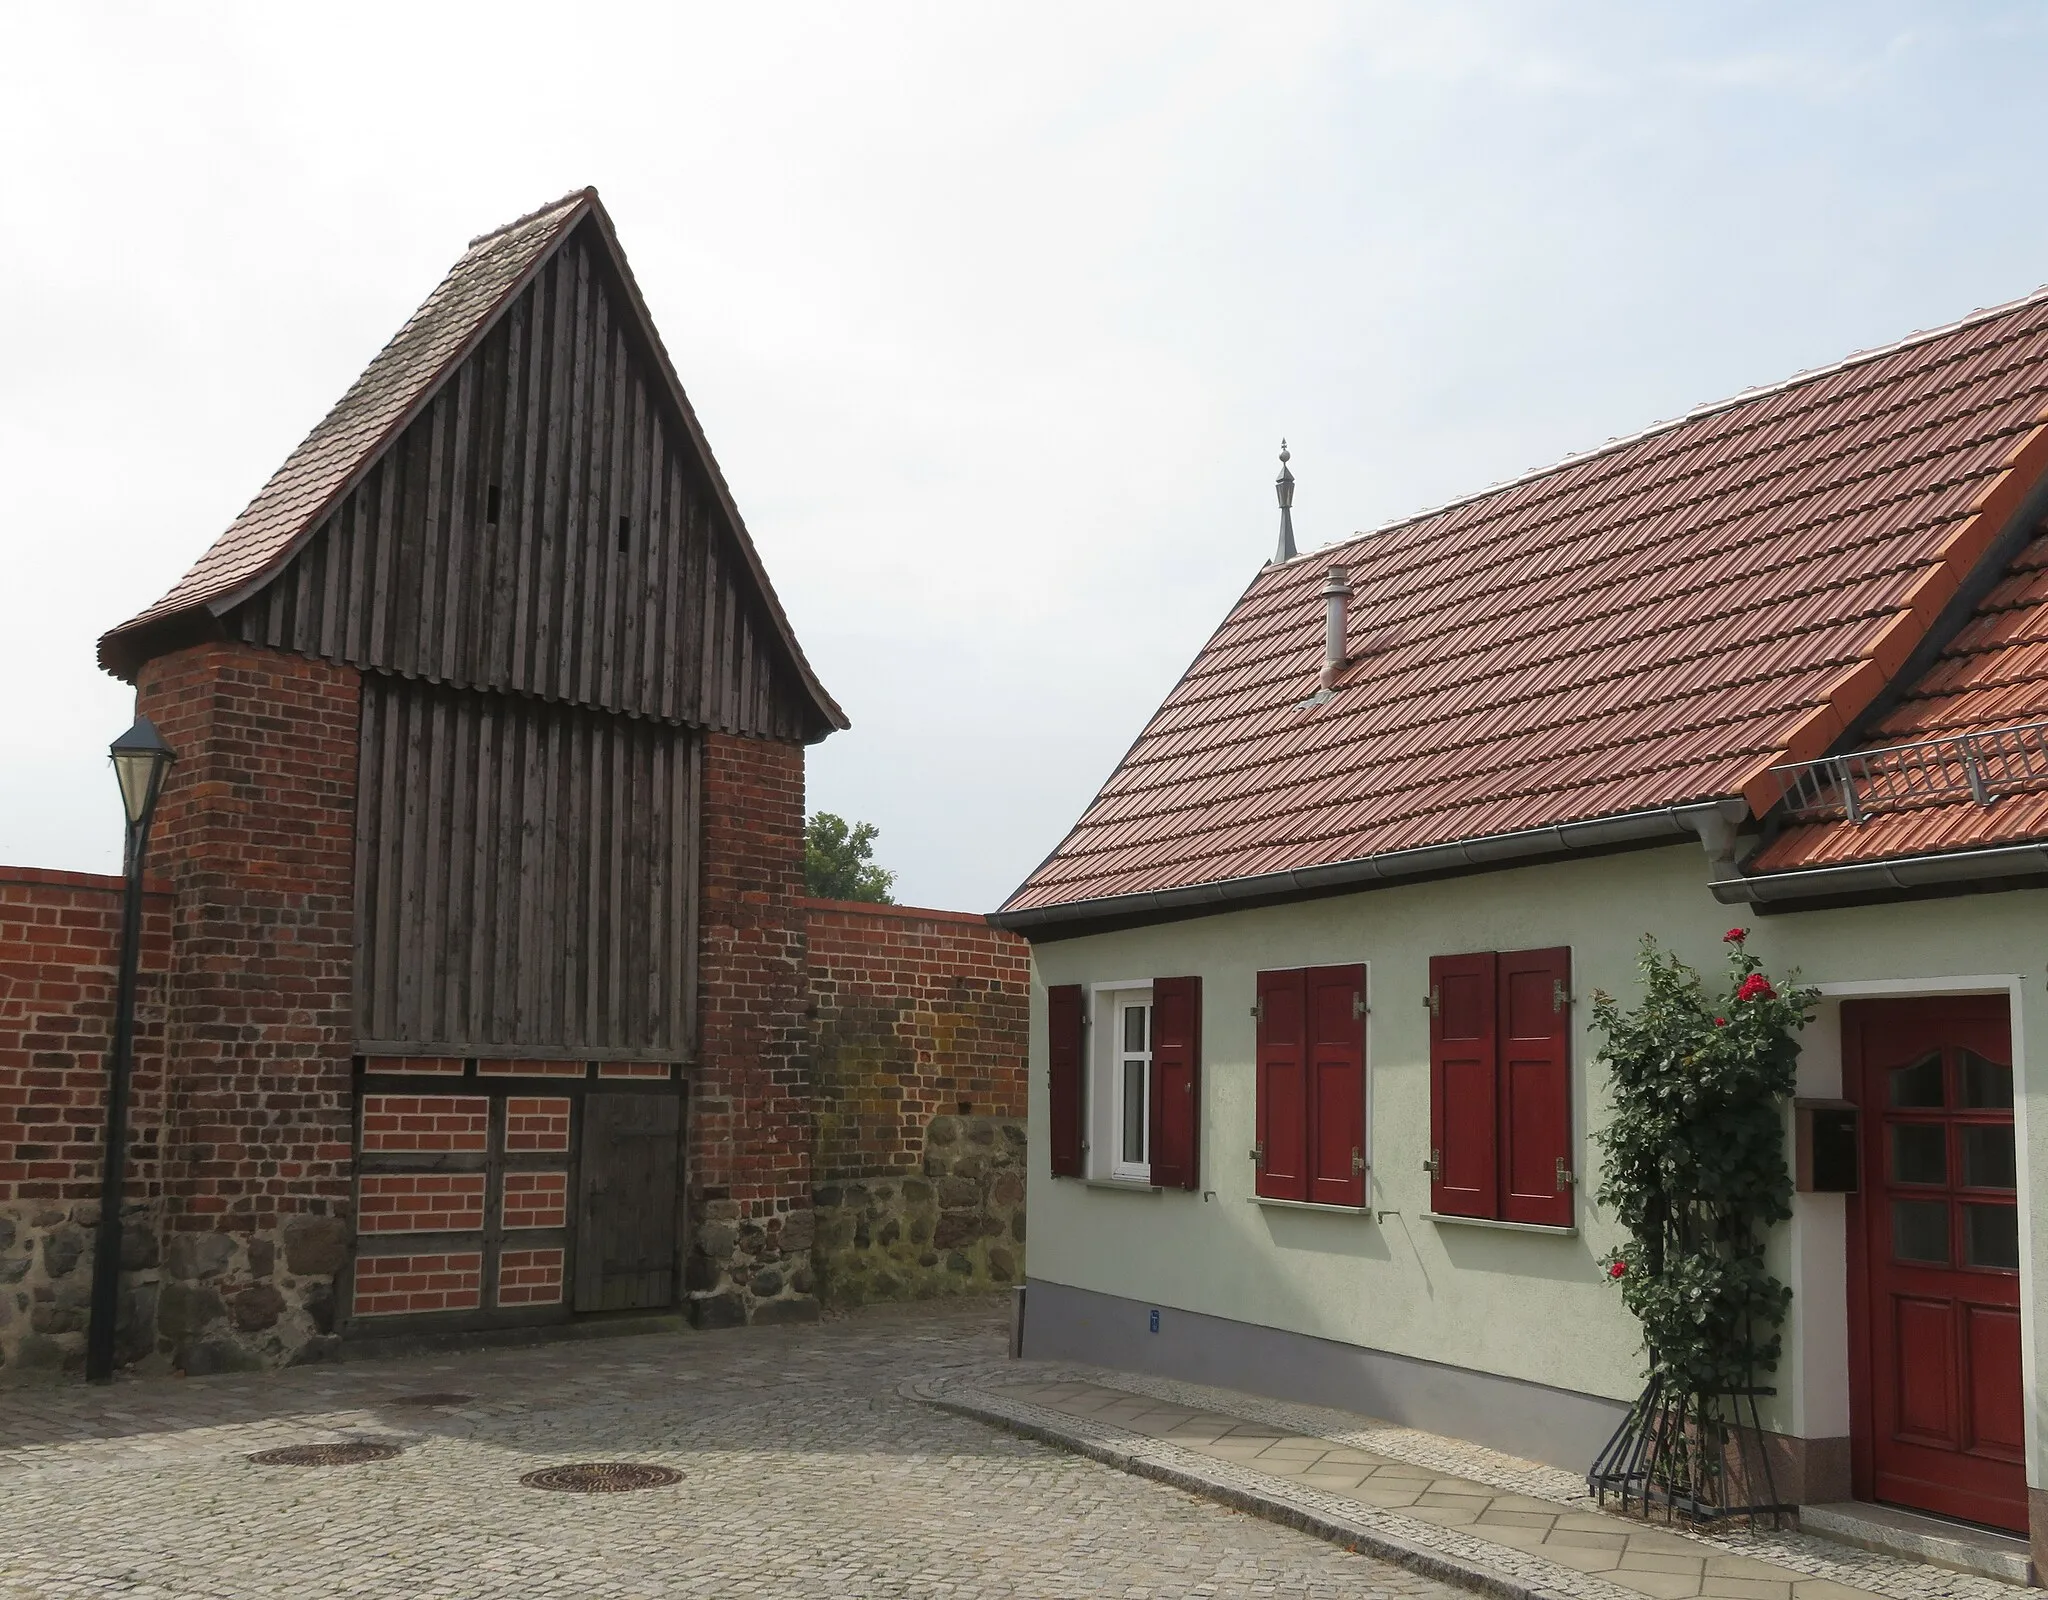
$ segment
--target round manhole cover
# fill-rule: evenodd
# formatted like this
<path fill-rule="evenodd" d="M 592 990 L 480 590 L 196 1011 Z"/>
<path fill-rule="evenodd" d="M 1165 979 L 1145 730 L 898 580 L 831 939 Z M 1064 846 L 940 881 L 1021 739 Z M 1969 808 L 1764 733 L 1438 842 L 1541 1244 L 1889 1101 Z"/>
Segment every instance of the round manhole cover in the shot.
<path fill-rule="evenodd" d="M 422 1408 L 443 1408 L 460 1406 L 474 1401 L 477 1397 L 473 1393 L 451 1392 L 430 1392 L 393 1397 L 387 1403 L 394 1406 Z"/>
<path fill-rule="evenodd" d="M 577 1493 L 616 1493 L 668 1485 L 680 1482 L 684 1474 L 672 1468 L 640 1463 L 609 1462 L 569 1464 L 540 1469 L 523 1475 L 519 1481 L 530 1488 Z"/>
<path fill-rule="evenodd" d="M 248 1461 L 260 1465 L 301 1466 L 328 1466 L 353 1464 L 394 1458 L 402 1453 L 401 1447 L 393 1444 L 365 1441 L 342 1442 L 279 1447 L 249 1454 Z"/>

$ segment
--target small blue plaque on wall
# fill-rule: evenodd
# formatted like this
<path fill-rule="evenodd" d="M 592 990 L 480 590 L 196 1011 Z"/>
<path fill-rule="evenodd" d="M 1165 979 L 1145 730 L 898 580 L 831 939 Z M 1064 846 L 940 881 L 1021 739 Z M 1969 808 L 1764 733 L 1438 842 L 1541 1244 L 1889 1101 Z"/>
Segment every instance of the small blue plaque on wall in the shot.
<path fill-rule="evenodd" d="M 1149 1313 L 1149 1331 L 1154 1334 L 1159 1333 L 1160 1321 L 1160 1314 L 1158 1308 L 1152 1308 Z"/>

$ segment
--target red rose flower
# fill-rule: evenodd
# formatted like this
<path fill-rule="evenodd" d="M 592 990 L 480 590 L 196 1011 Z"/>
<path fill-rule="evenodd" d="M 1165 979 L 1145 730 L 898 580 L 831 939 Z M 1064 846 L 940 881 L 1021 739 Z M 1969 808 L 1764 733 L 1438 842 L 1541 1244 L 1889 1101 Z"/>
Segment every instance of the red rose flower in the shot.
<path fill-rule="evenodd" d="M 1727 1018 L 1718 1016 L 1714 1018 L 1714 1026 L 1719 1027 L 1723 1027 L 1727 1026 Z"/>
<path fill-rule="evenodd" d="M 1752 1000 L 1775 998 L 1775 991 L 1767 978 L 1760 973 L 1753 973 L 1746 977 L 1737 992 L 1736 998 L 1740 1001 L 1747 1002 Z"/>
<path fill-rule="evenodd" d="M 1748 929 L 1738 927 L 1729 929 L 1723 936 L 1723 942 L 1732 943 L 1742 943 L 1746 938 Z"/>
<path fill-rule="evenodd" d="M 1618 1280 L 1625 1275 L 1627 1269 L 1625 1260 L 1615 1260 L 1609 1267 L 1609 1278 Z"/>

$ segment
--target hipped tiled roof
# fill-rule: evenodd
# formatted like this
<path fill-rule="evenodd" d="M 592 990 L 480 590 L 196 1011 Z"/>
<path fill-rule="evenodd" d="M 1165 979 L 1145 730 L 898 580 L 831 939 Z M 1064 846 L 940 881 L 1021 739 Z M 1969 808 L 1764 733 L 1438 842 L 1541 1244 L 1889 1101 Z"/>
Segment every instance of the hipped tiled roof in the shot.
<path fill-rule="evenodd" d="M 1746 794 L 1759 808 L 1777 793 L 1770 765 L 1822 755 L 1898 671 L 2048 463 L 2048 292 L 1717 407 L 1472 498 L 1260 572 L 1071 832 L 1003 908 L 1013 912 L 1325 866 L 1430 845 Z M 1324 582 L 1330 567 L 1346 568 L 1353 593 L 1346 674 L 1328 703 L 1313 704 L 1322 652 Z"/>

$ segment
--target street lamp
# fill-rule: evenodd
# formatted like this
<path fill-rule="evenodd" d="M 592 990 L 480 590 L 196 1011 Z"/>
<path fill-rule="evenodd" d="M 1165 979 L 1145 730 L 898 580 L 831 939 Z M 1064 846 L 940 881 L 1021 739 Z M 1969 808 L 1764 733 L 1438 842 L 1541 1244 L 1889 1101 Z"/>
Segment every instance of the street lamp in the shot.
<path fill-rule="evenodd" d="M 109 1382 L 113 1374 L 129 1090 L 132 1068 L 135 999 L 139 966 L 144 875 L 148 836 L 162 784 L 175 755 L 150 719 L 139 716 L 133 727 L 111 744 L 110 752 L 127 819 L 124 863 L 126 878 L 114 1030 L 107 1099 L 104 1169 L 94 1264 L 86 1362 L 86 1377 L 93 1382 Z"/>

